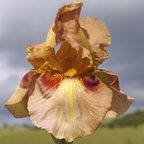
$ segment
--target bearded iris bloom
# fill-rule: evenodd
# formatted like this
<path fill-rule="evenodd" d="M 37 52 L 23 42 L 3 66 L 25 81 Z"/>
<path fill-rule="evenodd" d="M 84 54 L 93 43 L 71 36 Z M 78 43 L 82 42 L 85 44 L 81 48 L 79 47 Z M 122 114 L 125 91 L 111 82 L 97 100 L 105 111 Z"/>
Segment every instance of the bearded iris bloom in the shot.
<path fill-rule="evenodd" d="M 82 4 L 81 2 L 73 2 L 73 3 L 64 5 L 60 8 L 56 16 L 56 18 L 49 31 L 45 41 L 41 44 L 28 46 L 27 50 L 28 54 L 26 59 L 32 64 L 33 68 L 23 78 L 11 98 L 6 102 L 5 106 L 16 118 L 20 118 L 28 116 L 32 121 L 34 125 L 40 128 L 45 129 L 57 139 L 64 139 L 68 142 L 73 142 L 76 138 L 88 135 L 95 131 L 105 117 L 116 117 L 125 112 L 133 102 L 133 98 L 128 96 L 120 90 L 118 78 L 116 74 L 112 72 L 98 69 L 98 67 L 102 62 L 108 58 L 107 50 L 111 43 L 111 39 L 109 31 L 105 24 L 100 19 L 89 17 L 79 20 Z M 56 53 L 55 48 L 58 44 L 60 47 Z"/>

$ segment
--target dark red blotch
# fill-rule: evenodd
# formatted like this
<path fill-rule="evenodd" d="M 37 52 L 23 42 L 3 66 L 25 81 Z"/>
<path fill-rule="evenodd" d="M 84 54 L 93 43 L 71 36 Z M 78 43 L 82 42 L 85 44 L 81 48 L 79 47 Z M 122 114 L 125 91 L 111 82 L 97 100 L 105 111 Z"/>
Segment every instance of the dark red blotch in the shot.
<path fill-rule="evenodd" d="M 96 76 L 86 76 L 83 78 L 83 82 L 86 88 L 92 91 L 96 91 L 99 83 L 99 81 Z"/>
<path fill-rule="evenodd" d="M 36 71 L 32 70 L 33 71 L 30 71 L 27 73 L 26 74 L 22 79 L 20 83 L 20 86 L 23 88 L 28 88 L 30 85 L 32 80 L 35 75 L 39 75 L 38 74 Z"/>

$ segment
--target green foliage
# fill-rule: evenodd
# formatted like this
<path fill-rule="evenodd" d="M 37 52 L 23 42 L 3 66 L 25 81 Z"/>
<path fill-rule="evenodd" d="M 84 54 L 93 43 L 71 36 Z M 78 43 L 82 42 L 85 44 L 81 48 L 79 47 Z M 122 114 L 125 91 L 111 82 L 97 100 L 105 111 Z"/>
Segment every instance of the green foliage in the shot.
<path fill-rule="evenodd" d="M 113 129 L 109 128 L 102 128 L 104 127 L 99 128 L 96 132 L 90 135 L 79 139 L 74 142 L 73 144 L 144 144 L 144 140 L 143 136 L 144 132 L 144 125 L 140 125 L 136 130 L 134 127 L 124 127 L 122 128 L 118 127 Z M 54 144 L 53 140 L 47 132 L 43 130 L 27 129 L 13 128 L 12 132 L 11 129 L 12 128 L 4 128 L 0 129 L 0 144 Z"/>
<path fill-rule="evenodd" d="M 104 122 L 103 126 L 99 128 L 96 132 L 88 136 L 79 139 L 74 142 L 73 144 L 144 144 L 144 137 L 143 139 L 144 131 L 144 112 L 142 111 L 138 111 L 133 113 L 129 114 L 117 119 L 109 120 L 109 119 Z M 43 130 L 39 130 L 33 127 L 30 127 L 26 125 L 24 126 L 13 126 L 9 127 L 9 126 L 5 124 L 3 128 L 0 128 L 0 144 L 54 144 L 53 140 L 49 134 L 47 132 Z"/>
<path fill-rule="evenodd" d="M 137 127 L 142 124 L 144 124 L 144 111 L 136 111 L 136 112 L 129 114 L 128 114 L 123 117 L 115 119 L 108 124 L 109 127 L 114 127 L 119 126 L 117 127 L 132 126 Z"/>

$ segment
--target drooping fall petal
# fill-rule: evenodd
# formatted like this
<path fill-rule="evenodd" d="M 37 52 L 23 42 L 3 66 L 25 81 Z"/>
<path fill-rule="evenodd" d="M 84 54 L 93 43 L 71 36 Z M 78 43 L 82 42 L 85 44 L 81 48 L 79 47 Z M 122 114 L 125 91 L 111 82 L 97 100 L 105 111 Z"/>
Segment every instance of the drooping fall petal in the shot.
<path fill-rule="evenodd" d="M 97 68 L 97 66 L 103 62 L 104 60 L 108 58 L 107 47 L 110 46 L 111 42 L 111 39 L 109 31 L 105 24 L 100 20 L 95 18 L 89 17 L 86 18 L 81 20 L 80 21 L 80 25 L 88 40 L 90 45 L 90 49 L 93 59 L 94 66 Z"/>
<path fill-rule="evenodd" d="M 122 114 L 128 110 L 129 106 L 133 103 L 134 99 L 129 96 L 128 96 L 124 93 L 121 91 L 120 91 L 118 78 L 116 74 L 112 72 L 103 70 L 97 70 L 95 71 L 97 76 L 113 91 L 113 93 L 111 107 L 110 107 L 108 112 L 106 116 L 108 118 L 116 117 Z"/>
<path fill-rule="evenodd" d="M 99 80 L 94 84 L 91 80 L 78 78 L 65 78 L 60 82 L 55 83 L 51 81 L 54 84 L 51 86 L 49 86 L 49 77 L 46 83 L 45 75 L 38 78 L 34 91 L 28 102 L 28 109 L 30 117 L 32 121 L 36 126 L 47 130 L 48 132 L 53 134 L 56 138 L 61 139 L 66 139 L 66 141 L 70 142 L 79 137 L 87 135 L 91 133 L 96 130 L 102 120 L 107 112 L 107 111 L 111 104 L 112 92 L 106 85 Z"/>
<path fill-rule="evenodd" d="M 28 116 L 27 103 L 28 99 L 31 94 L 32 93 L 35 82 L 34 82 L 38 76 L 38 75 L 35 71 L 31 71 L 27 73 L 23 78 L 20 83 L 17 87 L 11 98 L 5 103 L 5 107 L 15 116 L 13 117 L 20 118 Z"/>
<path fill-rule="evenodd" d="M 134 101 L 134 99 L 132 97 L 128 96 L 123 92 L 121 91 L 116 90 L 118 89 L 112 88 L 111 88 L 113 92 L 111 107 L 110 106 L 109 110 L 106 115 L 106 118 L 111 118 L 116 117 L 122 114 L 128 110 L 128 109 Z"/>

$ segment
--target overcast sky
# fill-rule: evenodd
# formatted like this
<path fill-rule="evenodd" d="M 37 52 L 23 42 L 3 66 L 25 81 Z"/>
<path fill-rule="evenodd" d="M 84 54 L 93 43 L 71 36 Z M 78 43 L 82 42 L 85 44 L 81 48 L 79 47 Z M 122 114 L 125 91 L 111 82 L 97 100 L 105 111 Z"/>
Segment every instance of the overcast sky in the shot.
<path fill-rule="evenodd" d="M 35 44 L 40 43 L 44 41 L 48 30 L 54 19 L 58 9 L 63 3 L 72 1 L 68 0 L 42 0 L 38 1 L 34 0 L 1 0 L 0 3 L 0 58 L 0 123 L 6 122 L 11 123 L 21 123 L 25 122 L 30 123 L 29 119 L 21 119 L 15 120 L 12 116 L 3 106 L 4 102 L 9 98 L 16 87 L 19 81 L 22 77 L 32 66 L 25 60 L 26 52 L 26 47 L 31 44 Z M 106 23 L 110 30 L 112 37 L 112 44 L 109 50 L 109 59 L 100 67 L 104 69 L 113 71 L 118 73 L 122 90 L 131 96 L 135 98 L 135 102 L 129 111 L 140 109 L 144 109 L 144 0 L 122 0 L 118 1 L 114 0 L 83 0 L 84 5 L 81 14 L 81 18 L 88 16 L 96 17 L 102 19 Z"/>

